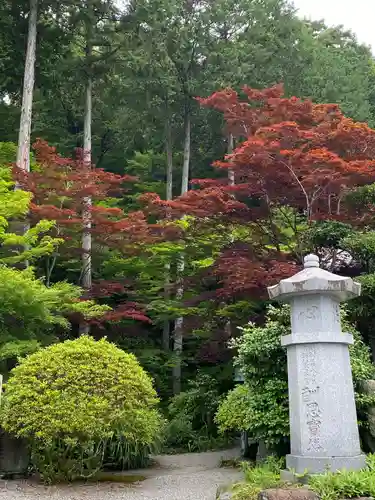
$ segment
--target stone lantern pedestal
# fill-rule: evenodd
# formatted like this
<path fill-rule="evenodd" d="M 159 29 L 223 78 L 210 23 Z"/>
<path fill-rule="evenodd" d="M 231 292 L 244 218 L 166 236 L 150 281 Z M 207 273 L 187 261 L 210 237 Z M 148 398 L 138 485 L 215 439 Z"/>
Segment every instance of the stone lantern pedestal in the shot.
<path fill-rule="evenodd" d="M 334 472 L 341 469 L 356 470 L 365 467 L 365 456 L 361 453 L 349 352 L 348 346 L 354 342 L 351 334 L 341 332 L 340 302 L 360 295 L 360 285 L 349 278 L 341 277 L 319 268 L 319 258 L 313 254 L 305 258 L 304 269 L 293 277 L 283 280 L 277 285 L 268 288 L 270 298 L 291 303 L 291 335 L 282 337 L 281 342 L 287 349 L 290 423 L 291 453 L 287 457 L 287 468 L 299 474 L 306 472 L 310 474 L 323 473 L 328 469 Z"/>

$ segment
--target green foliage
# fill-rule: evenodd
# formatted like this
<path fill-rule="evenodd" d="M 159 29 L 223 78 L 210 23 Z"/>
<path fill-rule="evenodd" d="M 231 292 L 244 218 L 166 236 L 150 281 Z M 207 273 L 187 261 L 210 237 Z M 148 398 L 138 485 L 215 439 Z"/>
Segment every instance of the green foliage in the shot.
<path fill-rule="evenodd" d="M 51 237 L 48 233 L 54 225 L 54 221 L 42 220 L 32 228 L 26 230 L 19 234 L 9 231 L 10 221 L 18 221 L 24 219 L 29 209 L 29 205 L 31 200 L 31 194 L 19 189 L 15 190 L 11 170 L 10 162 L 14 161 L 15 153 L 15 145 L 12 143 L 0 143 L 0 241 L 2 249 L 0 257 L 0 262 L 8 264 L 14 264 L 26 261 L 30 263 L 41 257 L 52 254 L 61 241 L 60 239 Z M 22 228 L 22 222 L 20 224 Z"/>
<path fill-rule="evenodd" d="M 249 421 L 249 409 L 252 404 L 252 394 L 246 385 L 237 385 L 234 389 L 230 391 L 220 405 L 220 406 L 216 415 L 216 420 L 219 426 L 219 430 L 223 433 L 231 430 L 246 431 L 255 423 Z M 282 416 L 285 416 L 284 411 Z"/>
<path fill-rule="evenodd" d="M 53 339 L 52 331 L 57 328 L 69 329 L 70 324 L 65 316 L 74 312 L 82 314 L 88 318 L 101 316 L 108 308 L 96 305 L 93 301 L 84 302 L 79 300 L 83 290 L 66 282 L 56 284 L 49 288 L 37 277 L 31 267 L 23 271 L 7 267 L 6 264 L 33 263 L 42 257 L 50 255 L 55 251 L 61 240 L 50 236 L 49 232 L 54 226 L 54 221 L 43 220 L 33 227 L 19 234 L 10 231 L 10 222 L 23 228 L 31 199 L 31 194 L 14 188 L 10 164 L 15 159 L 15 145 L 11 143 L 0 143 L 0 278 L 1 282 L 0 287 L 1 304 L 0 309 L 0 339 L 2 368 L 7 372 L 9 361 L 14 361 L 18 356 L 33 352 L 37 349 L 39 342 L 50 343 Z"/>
<path fill-rule="evenodd" d="M 317 102 L 334 102 L 339 103 L 345 114 L 360 121 L 370 121 L 374 120 L 371 107 L 371 91 L 373 75 L 373 66 L 371 53 L 368 47 L 358 44 L 352 33 L 340 27 L 328 27 L 321 21 L 312 21 L 301 26 L 300 40 L 299 47 L 303 62 L 300 68 L 301 73 L 294 80 L 293 92 L 302 97 L 310 97 Z M 360 80 L 364 84 L 359 92 L 355 91 Z M 348 77 L 348 71 L 354 71 Z"/>
<path fill-rule="evenodd" d="M 234 485 L 233 490 L 233 496 L 234 500 L 256 500 L 261 490 L 272 488 L 276 488 L 281 486 L 282 482 L 280 478 L 280 471 L 283 467 L 283 460 L 277 459 L 271 456 L 264 461 L 264 463 L 254 467 L 245 463 L 243 465 L 243 469 L 245 476 L 245 482 Z"/>
<path fill-rule="evenodd" d="M 243 329 L 243 335 L 232 344 L 238 351 L 236 362 L 244 375 L 245 383 L 243 387 L 238 387 L 228 394 L 220 406 L 216 416 L 216 420 L 222 432 L 233 430 L 248 430 L 250 438 L 258 441 L 263 439 L 268 446 L 272 447 L 276 450 L 282 449 L 288 443 L 289 428 L 287 370 L 286 351 L 280 344 L 280 337 L 290 334 L 290 310 L 288 306 L 277 308 L 270 306 L 266 318 L 265 326 L 258 326 L 252 323 Z M 345 312 L 342 311 L 342 322 L 343 330 L 353 333 L 355 340 L 354 345 L 350 347 L 353 378 L 357 390 L 360 381 L 370 379 L 374 376 L 375 368 L 371 362 L 369 352 L 359 335 L 347 321 Z M 363 396 L 356 394 L 357 408 L 363 412 L 368 402 Z"/>
<path fill-rule="evenodd" d="M 300 256 L 302 251 L 302 245 L 301 236 L 307 231 L 307 225 L 306 218 L 302 216 L 294 209 L 286 205 L 282 206 L 274 207 L 272 211 L 272 225 L 265 223 L 263 229 L 266 233 L 266 235 L 271 242 L 277 242 L 277 247 L 279 251 Z M 276 248 L 274 244 L 267 245 L 267 248 Z"/>
<path fill-rule="evenodd" d="M 371 205 L 375 204 L 375 184 L 371 184 L 359 187 L 352 191 L 349 191 L 346 197 L 347 201 L 349 201 L 353 206 L 360 207 L 364 205 Z"/>
<path fill-rule="evenodd" d="M 350 239 L 354 229 L 349 225 L 338 221 L 328 220 L 323 221 L 318 221 L 313 223 L 304 234 L 304 239 L 308 247 L 308 248 L 318 250 L 322 248 L 339 248 L 343 240 Z"/>
<path fill-rule="evenodd" d="M 114 456 L 113 441 L 117 439 L 123 461 L 131 463 L 135 450 L 151 446 L 160 431 L 162 420 L 155 407 L 158 401 L 151 379 L 141 367 L 133 355 L 125 353 L 104 339 L 97 342 L 85 336 L 75 340 L 57 344 L 41 350 L 23 360 L 12 370 L 3 401 L 1 418 L 4 429 L 16 436 L 26 438 L 30 443 L 34 465 L 46 481 L 90 476 L 102 467 L 105 453 L 109 457 Z M 128 453 L 126 458 L 126 445 Z"/>
<path fill-rule="evenodd" d="M 347 250 L 351 254 L 354 259 L 363 265 L 367 273 L 371 273 L 375 271 L 375 231 L 370 231 L 366 232 L 355 232 L 349 236 L 345 237 L 340 243 L 343 249 Z"/>
<path fill-rule="evenodd" d="M 310 476 L 308 484 L 309 488 L 317 494 L 321 500 L 338 500 L 344 498 L 360 498 L 373 497 L 375 493 L 375 455 L 367 455 L 367 467 L 360 471 L 341 471 L 334 473 L 328 471 L 324 474 L 314 475 Z M 254 467 L 245 463 L 243 467 L 246 480 L 233 486 L 232 491 L 234 500 L 256 500 L 260 491 L 267 489 L 285 487 L 285 483 L 281 482 L 280 472 L 285 466 L 283 459 L 278 460 L 271 456 L 261 465 Z M 287 488 L 299 487 L 299 485 L 292 485 L 288 484 Z"/>
<path fill-rule="evenodd" d="M 308 23 L 298 18 L 287 0 L 256 1 L 240 0 L 195 1 L 171 0 L 140 0 L 115 7 L 113 0 L 78 1 L 41 3 L 38 25 L 39 38 L 32 127 L 34 137 L 43 137 L 63 154 L 83 145 L 84 88 L 89 74 L 93 81 L 92 157 L 96 166 L 115 172 L 136 175 L 139 179 L 122 198 L 102 199 L 101 204 L 111 207 L 122 206 L 126 213 L 140 206 L 138 195 L 151 190 L 165 197 L 167 150 L 173 167 L 173 194 L 180 193 L 185 136 L 184 117 L 188 114 L 191 122 L 190 179 L 216 177 L 210 164 L 225 154 L 228 145 L 223 138 L 223 122 L 213 110 L 200 109 L 194 98 L 228 86 L 240 89 L 245 82 L 258 89 L 283 81 L 288 95 L 307 96 L 318 102 L 341 102 L 345 112 L 356 119 L 374 121 L 374 64 L 368 49 L 358 44 L 351 34 L 339 28 L 328 28 L 322 23 Z M 342 242 L 369 269 L 373 267 L 371 233 L 351 237 L 351 228 L 334 221 L 313 224 L 308 230 L 302 215 L 285 206 L 273 208 L 271 224 L 232 227 L 230 231 L 185 218 L 178 223 L 185 232 L 183 240 L 140 245 L 125 252 L 106 247 L 105 237 L 93 242 L 93 280 L 116 281 L 126 285 L 126 291 L 102 299 L 115 306 L 129 299 L 144 306 L 153 324 L 147 330 L 129 318 L 118 325 L 105 324 L 106 332 L 95 328 L 95 335 L 108 334 L 124 348 L 144 333 L 144 341 L 133 347 L 143 367 L 153 373 L 158 391 L 166 401 L 170 395 L 170 377 L 174 358 L 162 343 L 161 327 L 179 317 L 184 317 L 183 382 L 197 372 L 199 364 L 216 368 L 216 360 L 200 360 L 201 345 L 214 345 L 214 332 L 223 331 L 224 320 L 230 320 L 232 329 L 261 313 L 262 303 L 255 304 L 243 295 L 228 303 L 217 300 L 218 277 L 212 273 L 212 263 L 230 243 L 252 242 L 276 250 L 300 261 L 306 247 L 337 249 Z M 13 360 L 53 341 L 61 328 L 67 330 L 69 313 L 78 312 L 89 318 L 101 315 L 106 308 L 79 300 L 80 290 L 64 281 L 78 282 L 81 253 L 66 258 L 60 240 L 49 235 L 54 232 L 54 221 L 43 221 L 20 236 L 9 223 L 12 218 L 22 223 L 29 208 L 30 194 L 14 189 L 8 165 L 15 160 L 16 149 L 14 143 L 0 143 L 0 264 L 14 265 L 26 261 L 36 266 L 35 274 L 10 274 L 0 268 L 5 303 L 0 308 L 0 361 Z M 221 405 L 228 429 L 247 427 L 275 444 L 287 434 L 285 354 L 275 339 L 285 330 L 278 324 L 257 332 L 252 324 L 250 336 L 255 337 L 254 347 L 246 353 L 246 364 L 259 367 L 252 372 L 248 367 L 246 387 L 236 388 Z M 2 1 L 0 8 L 0 102 L 0 133 L 4 140 L 16 140 L 17 124 L 27 28 L 27 2 Z M 168 440 L 172 445 L 179 427 L 179 446 L 199 447 L 205 439 L 216 439 L 216 428 L 211 419 L 223 386 L 230 387 L 231 365 L 225 357 L 218 367 L 225 374 L 215 390 L 209 383 L 199 388 L 189 386 L 180 398 L 172 401 Z M 348 305 L 351 315 L 372 327 L 375 314 L 375 281 L 372 274 L 361 278 L 365 295 Z M 116 439 L 107 447 L 98 445 L 96 453 L 108 454 L 108 461 L 125 464 L 132 453 L 130 443 Z M 184 252 L 184 292 L 181 300 L 175 297 L 176 268 L 180 252 Z M 84 55 L 83 46 L 91 31 L 95 48 L 91 61 Z M 371 203 L 374 189 L 363 188 L 361 203 Z M 369 370 L 361 357 L 352 360 L 357 372 Z M 48 290 L 35 277 L 44 276 L 47 263 L 47 284 L 60 281 Z M 55 447 L 54 455 L 66 456 L 66 443 Z M 69 250 L 78 250 L 78 237 L 68 243 Z M 223 352 L 226 348 L 225 339 L 217 343 Z M 202 293 L 210 297 L 198 302 Z M 81 458 L 92 456 L 86 450 Z M 62 257 L 56 264 L 56 254 Z"/>
<path fill-rule="evenodd" d="M 150 464 L 150 455 L 155 454 L 160 451 L 162 444 L 162 434 L 160 431 L 160 435 L 155 435 L 153 440 L 146 444 L 137 440 L 131 441 L 124 435 L 118 433 L 106 441 L 106 445 L 104 451 L 103 465 L 105 469 L 114 470 L 121 470 L 121 471 L 134 469 L 145 468 Z"/>
<path fill-rule="evenodd" d="M 148 192 L 154 192 L 158 194 L 163 198 L 165 194 L 165 189 L 163 183 L 165 175 L 165 164 L 166 162 L 165 155 L 161 153 L 157 154 L 152 151 L 142 152 L 136 151 L 133 157 L 127 162 L 126 173 L 135 176 L 140 180 L 133 186 L 133 192 L 127 195 L 126 199 L 128 208 L 137 208 L 137 203 L 136 201 L 140 194 Z"/>
<path fill-rule="evenodd" d="M 144 342 L 139 346 L 137 346 L 131 350 L 135 354 L 141 365 L 147 372 L 152 374 L 155 387 L 160 397 L 165 401 L 171 395 L 170 380 L 170 376 L 173 364 L 173 359 L 171 353 L 160 348 L 153 347 L 150 340 Z"/>
<path fill-rule="evenodd" d="M 214 378 L 207 374 L 199 372 L 196 378 L 189 382 L 187 390 L 172 398 L 168 408 L 169 421 L 166 428 L 165 445 L 167 449 L 172 449 L 194 451 L 202 451 L 220 447 L 228 441 L 217 436 L 217 428 L 214 421 L 214 416 L 219 405 L 220 399 L 218 384 Z"/>
<path fill-rule="evenodd" d="M 371 346 L 373 358 L 375 354 L 375 324 L 374 320 L 375 316 L 375 304 L 374 300 L 375 288 L 375 235 L 373 222 L 373 209 L 375 201 L 375 184 L 361 187 L 348 194 L 347 199 L 354 207 L 358 213 L 366 215 L 366 226 L 361 230 L 357 230 L 340 241 L 340 247 L 350 253 L 353 258 L 353 266 L 359 276 L 355 279 L 360 282 L 362 286 L 362 291 L 361 296 L 349 302 L 347 307 L 349 315 L 357 325 L 363 337 Z"/>
<path fill-rule="evenodd" d="M 50 287 L 46 287 L 41 280 L 36 279 L 32 267 L 25 270 L 19 270 L 2 266 L 0 270 L 0 292 L 1 296 L 0 317 L 0 331 L 19 337 L 24 331 L 24 336 L 29 336 L 50 328 L 57 325 L 64 328 L 69 328 L 69 323 L 65 315 L 69 313 L 80 312 L 88 318 L 99 316 L 108 308 L 97 305 L 92 301 L 79 301 L 83 291 L 77 286 L 64 282 L 54 284 Z"/>
<path fill-rule="evenodd" d="M 361 283 L 362 289 L 361 296 L 349 302 L 347 308 L 349 313 L 354 320 L 358 321 L 360 326 L 366 326 L 372 328 L 373 319 L 375 315 L 375 274 L 373 273 L 357 277 L 356 280 Z"/>
<path fill-rule="evenodd" d="M 16 156 L 17 150 L 16 144 L 12 142 L 0 142 L 0 165 L 3 167 L 8 166 L 16 160 Z"/>
<path fill-rule="evenodd" d="M 367 468 L 360 471 L 341 471 L 334 473 L 328 471 L 324 474 L 311 476 L 309 483 L 310 488 L 318 494 L 321 500 L 336 500 L 344 498 L 374 497 L 375 493 L 375 455 L 368 455 L 367 460 Z"/>
<path fill-rule="evenodd" d="M 18 340 L 13 341 L 9 341 L 1 346 L 0 361 L 7 361 L 13 358 L 17 359 L 26 356 L 35 352 L 40 348 L 40 343 L 36 340 Z"/>
<path fill-rule="evenodd" d="M 70 324 L 66 316 L 72 313 L 82 314 L 88 319 L 101 316 L 109 307 L 96 305 L 94 301 L 81 301 L 82 289 L 67 282 L 57 283 L 47 288 L 42 281 L 36 278 L 32 267 L 22 270 L 0 266 L 0 333 L 1 361 L 11 360 L 28 353 L 35 351 L 39 343 L 50 343 L 54 340 L 56 329 L 70 329 Z"/>
<path fill-rule="evenodd" d="M 205 427 L 212 432 L 213 428 L 213 418 L 219 403 L 219 397 L 218 384 L 214 378 L 204 373 L 199 372 L 196 378 L 189 383 L 188 389 L 173 398 L 169 406 L 169 413 L 172 418 L 177 418 L 184 413 L 190 416 L 195 429 Z"/>

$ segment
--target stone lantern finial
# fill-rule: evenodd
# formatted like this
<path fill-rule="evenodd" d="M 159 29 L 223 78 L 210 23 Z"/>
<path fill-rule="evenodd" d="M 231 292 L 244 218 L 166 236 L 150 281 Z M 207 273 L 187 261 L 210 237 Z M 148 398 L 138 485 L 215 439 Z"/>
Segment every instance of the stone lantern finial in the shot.
<path fill-rule="evenodd" d="M 274 300 L 289 302 L 296 296 L 317 294 L 324 295 L 329 295 L 336 298 L 340 302 L 359 296 L 361 292 L 361 287 L 360 283 L 355 282 L 349 277 L 339 276 L 319 267 L 319 256 L 312 254 L 308 254 L 304 259 L 304 269 L 290 278 L 283 279 L 276 285 L 268 287 L 269 297 Z"/>
<path fill-rule="evenodd" d="M 304 268 L 310 268 L 312 267 L 319 268 L 319 257 L 314 254 L 310 254 L 304 257 Z"/>

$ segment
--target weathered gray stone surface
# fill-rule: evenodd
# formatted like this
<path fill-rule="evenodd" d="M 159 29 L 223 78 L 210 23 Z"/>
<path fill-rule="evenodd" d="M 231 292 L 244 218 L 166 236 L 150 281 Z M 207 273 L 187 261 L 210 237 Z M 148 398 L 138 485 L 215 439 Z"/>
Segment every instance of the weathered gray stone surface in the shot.
<path fill-rule="evenodd" d="M 225 489 L 219 488 L 216 495 L 216 500 L 231 500 L 233 497 L 233 493 L 230 491 L 226 491 Z"/>
<path fill-rule="evenodd" d="M 308 470 L 309 473 L 322 473 L 328 468 L 333 471 L 343 469 L 354 470 L 361 469 L 365 463 L 365 456 L 361 453 L 348 345 L 353 343 L 352 335 L 341 332 L 340 309 L 339 303 L 360 294 L 360 285 L 349 278 L 340 277 L 319 268 L 318 256 L 310 255 L 305 258 L 305 269 L 292 277 L 282 281 L 277 285 L 269 288 L 269 297 L 291 303 L 291 334 L 281 339 L 282 345 L 287 346 L 291 444 L 291 454 L 287 456 L 287 467 L 300 474 Z"/>
<path fill-rule="evenodd" d="M 258 500 L 319 500 L 318 495 L 312 491 L 306 488 L 278 488 L 276 489 L 270 489 L 260 492 L 258 496 Z"/>

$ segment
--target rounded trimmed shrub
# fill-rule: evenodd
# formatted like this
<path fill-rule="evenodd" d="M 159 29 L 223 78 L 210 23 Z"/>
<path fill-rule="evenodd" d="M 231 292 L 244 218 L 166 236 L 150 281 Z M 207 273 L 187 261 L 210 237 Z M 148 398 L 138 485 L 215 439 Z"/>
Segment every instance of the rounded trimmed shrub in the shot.
<path fill-rule="evenodd" d="M 71 479 L 90 476 L 102 467 L 108 444 L 118 440 L 127 449 L 149 448 L 159 435 L 162 421 L 156 407 L 158 399 L 150 378 L 140 365 L 134 355 L 126 353 L 104 339 L 97 341 L 90 337 L 84 336 L 76 340 L 56 344 L 41 350 L 25 358 L 11 373 L 3 399 L 1 420 L 4 429 L 18 437 L 26 438 L 30 443 L 34 465 L 45 480 Z"/>

